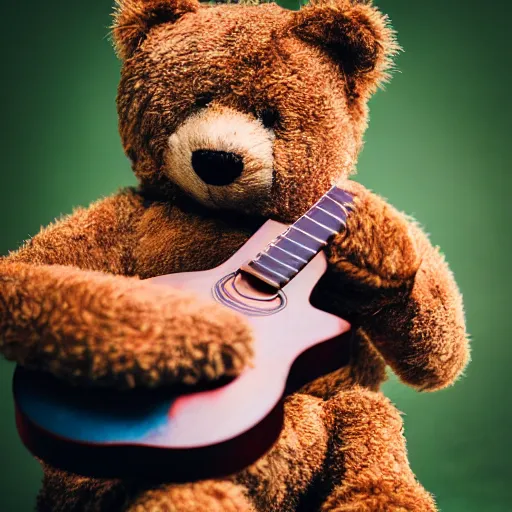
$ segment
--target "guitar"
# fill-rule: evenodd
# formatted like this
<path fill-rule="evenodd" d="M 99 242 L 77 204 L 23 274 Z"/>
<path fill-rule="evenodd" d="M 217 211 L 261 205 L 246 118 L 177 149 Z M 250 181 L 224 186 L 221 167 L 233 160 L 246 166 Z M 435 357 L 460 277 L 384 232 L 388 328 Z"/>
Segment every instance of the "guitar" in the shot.
<path fill-rule="evenodd" d="M 224 263 L 212 270 L 165 275 L 150 279 L 155 285 L 185 289 L 218 302 L 245 315 L 254 332 L 254 362 L 236 378 L 198 387 L 177 386 L 152 390 L 137 389 L 128 391 L 78 388 L 57 379 L 49 374 L 16 367 L 13 384 L 17 428 L 23 443 L 34 454 L 54 466 L 80 474 L 98 477 L 146 477 L 178 482 L 223 476 L 241 470 L 262 456 L 278 438 L 283 422 L 283 397 L 310 381 L 347 364 L 350 324 L 343 319 L 315 308 L 310 303 L 311 292 L 326 270 L 327 262 L 322 249 L 330 237 L 343 229 L 352 204 L 351 195 L 334 186 L 305 214 L 290 227 L 269 219 L 240 250 Z"/>

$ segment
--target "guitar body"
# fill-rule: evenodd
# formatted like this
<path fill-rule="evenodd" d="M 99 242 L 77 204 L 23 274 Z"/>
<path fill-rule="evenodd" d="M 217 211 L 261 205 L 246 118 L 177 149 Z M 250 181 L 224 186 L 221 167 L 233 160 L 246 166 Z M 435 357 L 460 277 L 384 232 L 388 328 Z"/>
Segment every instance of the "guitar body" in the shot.
<path fill-rule="evenodd" d="M 14 392 L 18 429 L 24 443 L 35 455 L 54 465 L 77 473 L 100 477 L 140 476 L 171 481 L 189 481 L 226 475 L 242 469 L 262 456 L 278 438 L 283 422 L 283 396 L 311 380 L 346 364 L 345 334 L 351 326 L 344 320 L 315 308 L 309 302 L 310 293 L 328 266 L 323 252 L 319 252 L 292 281 L 277 292 L 238 272 L 239 268 L 287 227 L 283 224 L 268 220 L 253 237 L 229 260 L 212 270 L 160 276 L 151 280 L 155 285 L 173 287 L 193 292 L 201 297 L 216 300 L 246 316 L 252 326 L 254 335 L 254 364 L 234 379 L 199 388 L 180 387 L 125 391 L 77 388 L 40 372 L 17 368 L 14 381 Z"/>

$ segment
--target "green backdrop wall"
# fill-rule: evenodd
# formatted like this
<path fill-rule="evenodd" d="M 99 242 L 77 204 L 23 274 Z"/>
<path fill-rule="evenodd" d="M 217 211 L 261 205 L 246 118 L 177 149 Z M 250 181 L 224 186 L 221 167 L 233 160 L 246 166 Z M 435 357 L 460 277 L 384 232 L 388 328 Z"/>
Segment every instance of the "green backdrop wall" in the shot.
<path fill-rule="evenodd" d="M 403 412 L 411 463 L 421 482 L 435 495 L 443 512 L 503 512 L 512 510 L 512 442 L 512 416 L 508 385 L 512 355 L 509 329 L 510 319 L 511 187 L 510 156 L 512 111 L 508 92 L 511 77 L 510 4 L 448 1 L 411 2 L 404 0 L 379 0 L 380 7 L 390 15 L 405 51 L 398 60 L 399 71 L 385 92 L 379 92 L 371 103 L 372 115 L 357 179 L 381 194 L 403 210 L 417 217 L 431 234 L 433 242 L 443 247 L 465 297 L 467 319 L 473 342 L 473 360 L 464 377 L 451 389 L 433 394 L 418 394 L 391 378 L 384 390 Z M 0 207 L 0 253 L 6 253 L 60 214 L 115 191 L 118 186 L 134 183 L 127 159 L 122 154 L 116 128 L 115 96 L 119 67 L 106 36 L 111 6 L 109 0 L 68 1 L 60 0 L 1 2 L 3 24 L 0 34 L 2 53 L 0 89 L 1 120 Z M 13 364 L 0 361 L 0 511 L 31 511 L 42 474 L 37 464 L 20 444 L 15 431 L 10 386 Z M 286 7 L 297 8 L 297 3 L 287 2 Z"/>

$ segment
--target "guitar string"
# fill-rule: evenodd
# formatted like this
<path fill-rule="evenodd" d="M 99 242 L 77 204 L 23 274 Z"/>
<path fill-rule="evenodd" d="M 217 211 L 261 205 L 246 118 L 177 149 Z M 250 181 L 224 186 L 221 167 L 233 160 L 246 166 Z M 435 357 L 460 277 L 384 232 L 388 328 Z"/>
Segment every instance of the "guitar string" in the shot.
<path fill-rule="evenodd" d="M 338 234 L 338 231 L 336 231 L 324 225 L 305 214 L 304 217 L 313 222 L 319 226 L 330 232 L 332 234 Z"/>
<path fill-rule="evenodd" d="M 346 219 L 342 219 L 321 207 L 320 205 L 323 200 L 327 198 L 341 208 L 346 217 L 349 215 L 346 204 L 333 199 L 329 194 L 337 187 L 332 187 L 329 191 L 316 202 L 301 218 L 306 218 L 333 234 L 337 234 L 338 232 L 324 225 L 307 215 L 316 208 L 339 221 L 344 228 L 346 225 Z M 256 263 L 266 270 L 280 277 L 289 281 L 289 277 L 285 276 L 263 264 L 260 260 L 263 255 L 290 269 L 296 274 L 301 271 L 285 263 L 279 259 L 269 255 L 267 251 L 269 251 L 271 247 L 275 247 L 285 253 L 307 264 L 309 262 L 302 258 L 281 248 L 276 240 L 272 240 L 267 246 L 251 263 Z M 286 236 L 292 228 L 311 238 L 325 246 L 327 242 L 318 238 L 299 228 L 295 225 L 301 220 L 299 219 L 296 223 L 290 226 L 283 234 L 278 236 L 278 238 L 289 240 L 291 242 L 313 254 L 318 252 Z"/>
<path fill-rule="evenodd" d="M 260 261 L 258 260 L 262 257 L 260 256 L 265 256 L 288 268 L 294 271 L 294 272 L 298 272 L 298 269 L 287 264 L 283 262 L 278 259 L 273 257 L 267 253 L 265 252 L 261 252 L 256 261 Z"/>
<path fill-rule="evenodd" d="M 272 241 L 271 246 L 276 248 L 300 261 L 305 264 L 309 263 L 308 262 L 308 261 L 304 259 L 297 255 L 287 251 L 278 245 L 277 245 L 273 242 Z"/>
<path fill-rule="evenodd" d="M 299 228 L 295 225 L 291 225 L 290 228 L 293 229 L 294 229 L 302 233 L 320 243 L 322 244 L 320 245 L 325 245 L 328 243 L 324 241 Z"/>
<path fill-rule="evenodd" d="M 259 265 L 268 271 L 288 281 L 290 280 L 289 277 L 285 276 L 261 263 L 261 261 L 254 260 L 249 264 L 254 264 Z"/>
<path fill-rule="evenodd" d="M 344 225 L 345 223 L 345 221 L 344 220 L 340 218 L 328 211 L 319 206 L 317 206 L 317 209 L 325 213 L 334 218 Z"/>
<path fill-rule="evenodd" d="M 331 197 L 327 194 L 324 196 L 327 198 L 338 205 L 343 211 L 346 217 L 347 215 L 348 217 L 349 213 L 344 203 L 341 203 Z"/>

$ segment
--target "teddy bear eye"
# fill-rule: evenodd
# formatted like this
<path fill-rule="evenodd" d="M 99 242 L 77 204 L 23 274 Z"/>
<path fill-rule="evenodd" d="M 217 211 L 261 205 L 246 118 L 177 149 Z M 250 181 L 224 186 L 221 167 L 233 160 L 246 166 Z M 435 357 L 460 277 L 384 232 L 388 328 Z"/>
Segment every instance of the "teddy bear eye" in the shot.
<path fill-rule="evenodd" d="M 279 123 L 280 119 L 279 113 L 276 109 L 270 108 L 266 108 L 258 115 L 266 129 L 267 128 L 273 128 Z"/>
<path fill-rule="evenodd" d="M 207 106 L 213 99 L 213 94 L 210 92 L 209 92 L 198 95 L 195 101 L 195 103 L 196 107 L 203 108 Z"/>

